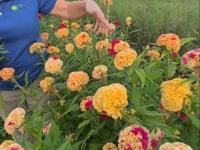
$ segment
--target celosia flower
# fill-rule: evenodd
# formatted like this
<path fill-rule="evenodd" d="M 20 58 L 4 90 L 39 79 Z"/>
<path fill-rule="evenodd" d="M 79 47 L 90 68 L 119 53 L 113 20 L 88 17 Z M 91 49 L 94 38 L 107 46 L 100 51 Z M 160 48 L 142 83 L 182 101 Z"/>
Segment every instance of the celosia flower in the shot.
<path fill-rule="evenodd" d="M 74 47 L 75 46 L 71 43 L 68 43 L 67 45 L 66 43 L 65 50 L 67 53 L 71 53 L 73 51 Z"/>
<path fill-rule="evenodd" d="M 55 32 L 56 37 L 60 39 L 63 38 L 64 38 L 64 39 L 68 37 L 69 33 L 69 30 L 65 27 L 61 28 L 59 28 L 57 32 Z"/>
<path fill-rule="evenodd" d="M 127 17 L 126 20 L 126 24 L 129 28 L 131 24 L 132 24 L 133 20 L 131 17 Z"/>
<path fill-rule="evenodd" d="M 108 71 L 107 66 L 103 65 L 97 65 L 99 66 L 95 66 L 92 72 L 92 77 L 95 79 L 102 79 L 106 77 L 107 75 L 107 69 Z"/>
<path fill-rule="evenodd" d="M 106 143 L 103 147 L 103 149 L 101 150 L 116 150 L 117 148 L 115 144 L 111 143 Z"/>
<path fill-rule="evenodd" d="M 112 6 L 112 0 L 103 0 L 103 2 L 104 6 L 109 7 L 111 4 Z"/>
<path fill-rule="evenodd" d="M 76 29 L 80 28 L 80 24 L 76 22 L 71 22 L 70 26 Z"/>
<path fill-rule="evenodd" d="M 175 142 L 173 143 L 167 142 L 163 144 L 162 144 L 159 149 L 160 150 L 192 150 L 192 148 L 188 145 L 184 143 L 180 142 Z"/>
<path fill-rule="evenodd" d="M 96 43 L 96 50 L 101 51 L 102 50 L 106 50 L 110 49 L 111 45 L 107 39 L 106 40 L 102 40 Z"/>
<path fill-rule="evenodd" d="M 88 33 L 84 32 L 82 32 L 77 35 L 76 36 L 74 39 L 76 47 L 78 48 L 82 48 L 86 47 L 86 44 L 87 46 L 90 42 L 91 44 L 91 39 Z"/>
<path fill-rule="evenodd" d="M 46 43 L 47 43 L 47 42 L 49 38 L 49 33 L 48 32 L 44 32 L 40 34 L 40 36 L 43 42 Z"/>
<path fill-rule="evenodd" d="M 150 141 L 149 138 L 150 138 L 149 131 L 144 127 L 139 126 L 134 124 L 134 125 L 129 126 L 120 131 L 118 141 L 118 146 L 119 150 L 146 150 L 148 147 Z"/>
<path fill-rule="evenodd" d="M 45 50 L 45 44 L 41 42 L 37 42 L 35 43 L 34 43 L 30 46 L 29 51 L 31 54 L 37 52 L 35 53 L 42 54 Z"/>
<path fill-rule="evenodd" d="M 15 69 L 13 68 L 7 67 L 0 70 L 0 76 L 3 80 L 7 81 L 8 80 L 12 80 L 14 77 Z"/>
<path fill-rule="evenodd" d="M 186 80 L 179 78 L 175 78 L 175 79 L 163 82 L 161 85 L 161 103 L 165 110 L 174 111 L 180 111 L 183 107 L 184 105 L 188 105 L 190 104 L 190 100 L 188 96 L 192 95 L 192 91 L 190 90 L 190 86 L 189 82 L 183 82 Z"/>
<path fill-rule="evenodd" d="M 84 112 L 88 109 L 90 109 L 94 106 L 92 104 L 93 96 L 88 96 L 86 97 L 81 100 L 80 107 L 81 111 Z"/>
<path fill-rule="evenodd" d="M 45 63 L 45 67 L 44 65 L 45 69 L 45 71 L 53 74 L 57 74 L 62 73 L 62 68 L 63 64 L 62 60 L 57 57 L 58 56 L 52 56 L 54 57 L 50 57 Z"/>
<path fill-rule="evenodd" d="M 0 150 L 24 150 L 24 148 L 20 145 L 19 144 L 14 142 L 15 141 L 10 140 L 6 140 L 2 142 L 0 146 Z"/>
<path fill-rule="evenodd" d="M 120 21 L 115 21 L 112 23 L 116 26 L 119 26 L 121 24 Z"/>
<path fill-rule="evenodd" d="M 82 88 L 84 86 L 88 83 L 89 79 L 89 78 L 88 74 L 82 71 L 79 71 L 75 72 L 71 72 L 68 77 L 67 82 L 67 87 L 72 91 L 80 91 Z"/>
<path fill-rule="evenodd" d="M 110 116 L 115 119 L 120 118 L 122 117 L 121 112 L 128 104 L 127 97 L 127 93 L 126 88 L 122 85 L 118 83 L 114 83 L 107 86 L 100 87 L 96 92 L 93 98 L 93 105 L 96 110 L 100 112 L 104 112 L 109 116 Z"/>
<path fill-rule="evenodd" d="M 120 40 L 118 39 L 114 39 L 113 41 L 112 39 L 111 46 L 111 50 L 110 48 L 109 53 L 111 56 L 115 56 L 117 52 L 114 51 L 114 48 L 116 44 L 120 42 Z"/>
<path fill-rule="evenodd" d="M 45 94 L 49 92 L 48 91 L 52 88 L 53 81 L 54 83 L 54 78 L 50 77 L 44 77 L 46 78 L 40 81 L 40 86 L 43 90 L 43 91 Z"/>
<path fill-rule="evenodd" d="M 124 67 L 128 67 L 132 65 L 135 60 L 137 56 L 137 52 L 135 50 L 131 49 L 126 49 L 126 50 L 118 52 L 115 56 L 114 60 L 114 64 L 117 69 L 119 70 L 123 70 Z"/>
<path fill-rule="evenodd" d="M 39 20 L 41 20 L 45 15 L 41 13 L 39 13 L 38 16 Z"/>
<path fill-rule="evenodd" d="M 119 42 L 115 44 L 113 48 L 116 53 L 117 53 L 124 50 L 130 49 L 130 45 L 126 42 L 121 40 Z"/>
<path fill-rule="evenodd" d="M 4 128 L 7 133 L 12 135 L 15 131 L 16 129 L 20 127 L 24 120 L 25 116 L 25 110 L 23 108 L 19 107 L 17 108 L 16 108 L 12 111 L 10 113 L 5 120 L 4 124 Z"/>
<path fill-rule="evenodd" d="M 146 54 L 146 56 L 147 56 L 154 60 L 159 60 L 160 58 L 160 53 L 158 51 L 154 50 L 148 50 Z"/>
<path fill-rule="evenodd" d="M 196 48 L 198 49 L 191 50 L 187 52 L 181 57 L 181 61 L 183 64 L 187 64 L 189 67 L 194 68 L 199 68 L 200 66 L 200 48 Z"/>
<path fill-rule="evenodd" d="M 170 33 L 166 33 L 168 34 L 163 34 L 158 37 L 157 42 L 156 42 L 158 46 L 166 46 L 167 50 L 170 50 L 177 53 L 180 49 L 180 39 L 176 34 Z"/>
<path fill-rule="evenodd" d="M 45 125 L 42 129 L 43 134 L 48 134 L 50 131 L 51 127 L 51 123 L 49 123 Z"/>
<path fill-rule="evenodd" d="M 87 24 L 84 26 L 86 31 L 92 31 L 93 25 L 94 24 Z"/>
<path fill-rule="evenodd" d="M 58 47 L 54 46 L 49 46 L 47 50 L 47 53 L 52 54 L 56 54 L 60 52 L 60 49 Z"/>
<path fill-rule="evenodd" d="M 164 133 L 164 132 L 159 129 L 158 128 L 156 132 L 153 130 L 150 134 L 150 145 L 153 149 L 158 148 L 156 147 L 160 144 L 162 137 L 163 139 Z"/>

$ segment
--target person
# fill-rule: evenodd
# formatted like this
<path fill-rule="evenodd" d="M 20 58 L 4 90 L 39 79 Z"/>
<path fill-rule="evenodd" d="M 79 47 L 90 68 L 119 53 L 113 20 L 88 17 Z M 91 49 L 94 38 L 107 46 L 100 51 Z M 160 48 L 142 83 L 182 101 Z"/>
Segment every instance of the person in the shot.
<path fill-rule="evenodd" d="M 24 71 L 25 73 L 26 71 L 29 85 L 33 83 L 37 78 L 42 71 L 43 67 L 42 65 L 35 65 L 39 62 L 43 60 L 36 54 L 29 54 L 29 46 L 34 43 L 42 41 L 39 35 L 39 23 L 38 14 L 41 13 L 45 15 L 49 15 L 58 16 L 65 19 L 77 19 L 86 15 L 91 15 L 96 19 L 96 23 L 94 29 L 97 35 L 100 34 L 102 28 L 104 28 L 104 34 L 107 36 L 112 29 L 108 21 L 104 16 L 104 14 L 99 6 L 95 1 L 91 0 L 68 1 L 62 0 L 0 0 L 0 43 L 7 52 L 8 53 L 2 54 L 0 51 L 0 57 L 5 55 L 6 60 L 0 62 L 0 69 L 7 67 L 11 67 L 15 69 L 15 76 L 21 76 L 16 80 L 21 86 L 25 86 L 26 84 L 24 79 L 25 77 Z M 5 81 L 0 78 L 0 90 L 5 106 L 7 115 L 11 111 L 18 106 L 18 100 L 21 94 L 22 94 L 20 90 L 15 88 L 15 85 L 11 82 Z M 0 116 L 5 120 L 2 110 L 0 110 Z"/>

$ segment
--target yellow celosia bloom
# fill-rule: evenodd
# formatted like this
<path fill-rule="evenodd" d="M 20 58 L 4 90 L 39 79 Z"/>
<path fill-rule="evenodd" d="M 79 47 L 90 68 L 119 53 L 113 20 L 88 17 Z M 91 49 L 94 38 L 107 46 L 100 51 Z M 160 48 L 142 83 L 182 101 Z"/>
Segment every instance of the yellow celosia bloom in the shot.
<path fill-rule="evenodd" d="M 86 32 L 82 32 L 77 35 L 76 36 L 74 39 L 76 47 L 79 48 L 83 48 L 87 46 L 85 45 L 89 45 L 87 44 L 91 43 L 91 39 L 88 33 Z"/>
<path fill-rule="evenodd" d="M 69 25 L 74 28 L 76 28 L 74 29 L 80 28 L 80 24 L 76 22 L 73 22 Z"/>
<path fill-rule="evenodd" d="M 29 51 L 31 54 L 35 52 L 39 54 L 42 54 L 44 52 L 45 44 L 41 42 L 37 42 L 35 43 L 34 43 L 30 46 Z"/>
<path fill-rule="evenodd" d="M 123 70 L 124 67 L 128 67 L 132 65 L 135 60 L 137 56 L 137 54 L 135 50 L 131 49 L 126 49 L 128 50 L 121 51 L 116 54 L 114 59 L 114 63 L 115 67 L 119 70 Z"/>
<path fill-rule="evenodd" d="M 129 28 L 131 24 L 132 24 L 133 20 L 131 17 L 127 17 L 126 20 L 126 24 Z"/>
<path fill-rule="evenodd" d="M 6 81 L 8 80 L 12 80 L 12 78 L 14 78 L 15 69 L 13 68 L 11 68 L 7 67 L 9 68 L 4 68 L 0 70 L 0 78 L 1 78 Z"/>
<path fill-rule="evenodd" d="M 114 83 L 107 86 L 100 87 L 96 92 L 93 98 L 93 105 L 96 110 L 100 112 L 106 112 L 107 115 L 110 116 L 115 119 L 120 118 L 122 117 L 121 112 L 128 104 L 127 97 L 127 93 L 126 88 L 122 85 L 118 83 Z"/>
<path fill-rule="evenodd" d="M 162 144 L 159 149 L 160 150 L 192 150 L 192 148 L 188 145 L 184 143 L 180 142 L 175 142 L 173 143 L 167 142 L 163 144 Z"/>
<path fill-rule="evenodd" d="M 17 108 L 16 108 L 11 112 L 10 113 L 5 120 L 4 124 L 4 128 L 7 133 L 12 135 L 13 133 L 14 135 L 15 130 L 20 127 L 20 126 L 23 122 L 25 117 L 25 110 L 23 108 L 19 107 Z"/>
<path fill-rule="evenodd" d="M 178 52 L 180 49 L 180 39 L 176 34 L 170 33 L 166 33 L 168 34 L 163 34 L 158 37 L 157 42 L 156 42 L 158 46 L 166 46 L 167 50 L 170 50 L 174 52 Z"/>
<path fill-rule="evenodd" d="M 181 110 L 182 109 L 184 105 L 189 105 L 190 103 L 190 98 L 189 100 L 188 96 L 192 95 L 192 91 L 190 90 L 190 86 L 189 82 L 183 82 L 186 80 L 179 78 L 175 78 L 175 79 L 163 82 L 161 85 L 161 103 L 164 108 L 165 109 L 167 110 L 176 112 Z"/>
<path fill-rule="evenodd" d="M 0 146 L 0 150 L 24 150 L 24 148 L 22 146 L 15 142 L 11 140 L 6 140 L 2 142 Z"/>
<path fill-rule="evenodd" d="M 109 7 L 111 4 L 112 6 L 112 0 L 103 0 L 103 2 L 104 6 Z"/>
<path fill-rule="evenodd" d="M 45 77 L 45 79 L 40 81 L 40 86 L 43 90 L 44 93 L 47 93 L 49 90 L 50 89 L 52 88 L 52 84 L 54 83 L 54 78 L 50 77 Z"/>
<path fill-rule="evenodd" d="M 130 46 L 127 42 L 120 40 L 120 42 L 115 44 L 114 49 L 115 52 L 119 52 L 125 50 L 130 49 Z"/>
<path fill-rule="evenodd" d="M 75 72 L 71 72 L 68 77 L 67 82 L 67 87 L 72 91 L 80 91 L 82 88 L 84 86 L 88 83 L 89 79 L 89 78 L 88 74 L 82 71 L 79 71 Z"/>
<path fill-rule="evenodd" d="M 154 60 L 159 60 L 160 58 L 160 53 L 158 51 L 154 50 L 148 50 L 146 54 L 146 56 L 147 56 Z"/>
<path fill-rule="evenodd" d="M 115 144 L 111 143 L 106 143 L 103 147 L 103 149 L 101 150 L 116 150 L 117 148 Z"/>
<path fill-rule="evenodd" d="M 69 34 L 69 30 L 66 28 L 60 28 L 60 30 L 59 28 L 57 32 L 55 32 L 56 37 L 60 39 L 61 38 L 67 38 Z"/>
<path fill-rule="evenodd" d="M 107 69 L 108 71 L 107 66 L 103 65 L 97 65 L 99 66 L 95 66 L 92 72 L 92 77 L 95 79 L 102 79 L 106 77 L 107 75 Z"/>
<path fill-rule="evenodd" d="M 96 43 L 96 50 L 102 51 L 100 50 L 106 50 L 110 49 L 111 45 L 109 41 L 106 39 L 107 40 L 102 40 Z"/>
<path fill-rule="evenodd" d="M 57 74 L 62 73 L 62 68 L 63 64 L 62 60 L 57 57 L 58 56 L 52 56 L 54 57 L 50 57 L 45 63 L 45 66 L 44 67 L 45 71 L 53 74 Z"/>
<path fill-rule="evenodd" d="M 74 49 L 74 45 L 72 43 L 68 43 L 67 45 L 66 43 L 65 50 L 67 53 L 71 53 Z"/>
<path fill-rule="evenodd" d="M 58 47 L 54 46 L 49 46 L 47 50 L 47 53 L 52 54 L 56 54 L 60 52 L 60 49 Z"/>

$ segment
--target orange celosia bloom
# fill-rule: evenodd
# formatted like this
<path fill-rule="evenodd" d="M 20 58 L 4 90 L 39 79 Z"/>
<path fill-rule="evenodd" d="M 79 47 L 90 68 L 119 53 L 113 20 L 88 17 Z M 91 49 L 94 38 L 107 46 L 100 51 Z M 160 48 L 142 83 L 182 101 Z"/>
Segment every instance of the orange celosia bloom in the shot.
<path fill-rule="evenodd" d="M 45 44 L 41 42 L 37 42 L 35 43 L 34 43 L 30 46 L 29 51 L 31 54 L 35 52 L 39 54 L 41 54 L 45 51 L 44 47 L 45 49 Z"/>
<path fill-rule="evenodd" d="M 0 76 L 3 80 L 7 81 L 8 80 L 12 80 L 12 78 L 14 78 L 15 69 L 13 68 L 4 68 L 0 70 Z"/>
<path fill-rule="evenodd" d="M 110 7 L 108 6 L 112 5 L 112 0 L 103 0 L 103 4 L 107 7 Z"/>
<path fill-rule="evenodd" d="M 159 149 L 160 150 L 192 150 L 192 148 L 188 145 L 184 143 L 180 142 L 175 142 L 173 143 L 167 142 L 163 144 L 162 144 Z"/>
<path fill-rule="evenodd" d="M 147 56 L 154 60 L 159 60 L 160 58 L 160 53 L 158 51 L 154 50 L 148 50 L 146 54 L 146 56 Z"/>
<path fill-rule="evenodd" d="M 56 37 L 59 39 L 63 38 L 67 38 L 69 34 L 69 30 L 66 28 L 59 28 L 57 32 L 55 32 Z"/>
<path fill-rule="evenodd" d="M 86 31 L 92 31 L 93 25 L 94 24 L 87 24 L 84 26 Z"/>
<path fill-rule="evenodd" d="M 67 82 L 67 87 L 72 91 L 80 91 L 82 88 L 84 86 L 88 83 L 89 79 L 89 78 L 88 74 L 82 71 L 79 71 L 75 72 L 71 72 L 68 77 Z"/>
<path fill-rule="evenodd" d="M 51 123 L 49 123 L 45 125 L 42 129 L 43 134 L 48 134 L 50 131 L 51 127 Z"/>
<path fill-rule="evenodd" d="M 67 45 L 66 43 L 65 50 L 67 53 L 71 53 L 74 49 L 74 45 L 72 43 L 68 43 Z"/>
<path fill-rule="evenodd" d="M 74 28 L 76 28 L 74 29 L 80 28 L 80 24 L 76 22 L 73 22 L 69 25 Z"/>
<path fill-rule="evenodd" d="M 25 110 L 23 108 L 19 107 L 17 108 L 16 108 L 11 112 L 10 113 L 5 120 L 4 124 L 4 128 L 7 133 L 9 134 L 13 134 L 17 128 L 19 128 L 22 123 L 23 123 L 25 116 Z"/>
<path fill-rule="evenodd" d="M 103 147 L 103 149 L 101 150 L 116 150 L 117 148 L 115 144 L 111 143 L 106 143 Z"/>
<path fill-rule="evenodd" d="M 158 37 L 157 42 L 156 42 L 158 46 L 166 46 L 167 50 L 170 50 L 177 53 L 180 49 L 180 39 L 176 34 L 170 33 L 166 33 L 168 34 L 163 34 Z"/>
<path fill-rule="evenodd" d="M 82 32 L 77 35 L 76 36 L 74 39 L 76 47 L 81 49 L 82 48 L 86 47 L 86 44 L 87 46 L 90 42 L 91 44 L 91 39 L 88 33 L 86 32 Z"/>
<path fill-rule="evenodd" d="M 2 142 L 0 146 L 0 150 L 24 150 L 24 148 L 20 145 L 19 144 L 14 142 L 15 141 L 10 140 L 6 140 Z"/>
<path fill-rule="evenodd" d="M 50 77 L 45 77 L 45 79 L 40 81 L 40 86 L 43 90 L 44 93 L 47 93 L 52 87 L 53 81 L 54 83 L 54 78 Z"/>
<path fill-rule="evenodd" d="M 108 71 L 107 66 L 103 65 L 97 65 L 99 66 L 95 66 L 92 72 L 92 77 L 95 79 L 102 79 L 106 77 L 107 75 L 107 69 Z"/>
<path fill-rule="evenodd" d="M 60 49 L 57 47 L 53 46 L 49 46 L 47 50 L 47 53 L 51 54 L 55 53 L 53 54 L 56 54 L 60 52 Z"/>
<path fill-rule="evenodd" d="M 111 48 L 111 46 L 110 42 L 106 39 L 107 40 L 102 40 L 98 42 L 97 42 L 96 46 L 96 50 L 100 50 L 99 51 L 103 50 L 107 50 Z"/>
<path fill-rule="evenodd" d="M 165 109 L 167 110 L 176 112 L 181 110 L 182 109 L 184 105 L 188 105 L 190 104 L 190 100 L 188 96 L 192 95 L 192 91 L 190 90 L 190 86 L 189 82 L 183 82 L 186 80 L 179 78 L 175 78 L 175 79 L 163 82 L 161 85 L 161 103 L 164 108 Z"/>
<path fill-rule="evenodd" d="M 93 105 L 96 110 L 100 112 L 106 112 L 107 115 L 110 116 L 115 119 L 120 118 L 122 117 L 121 112 L 128 104 L 127 97 L 127 93 L 126 88 L 122 85 L 118 83 L 114 83 L 107 86 L 100 87 L 96 92 L 93 98 Z"/>
<path fill-rule="evenodd" d="M 80 108 L 82 112 L 85 112 L 87 109 L 92 107 L 92 104 L 93 96 L 88 96 L 82 99 L 80 104 Z"/>
<path fill-rule="evenodd" d="M 46 43 L 47 43 L 47 42 L 49 38 L 49 33 L 48 32 L 44 32 L 40 34 L 40 36 L 43 42 Z"/>
<path fill-rule="evenodd" d="M 114 63 L 115 67 L 119 70 L 123 70 L 124 67 L 128 67 L 132 65 L 135 60 L 137 56 L 137 52 L 135 50 L 131 49 L 126 49 L 128 50 L 121 51 L 116 54 L 114 59 Z"/>
<path fill-rule="evenodd" d="M 117 51 L 117 53 L 124 50 L 130 49 L 130 46 L 127 42 L 120 40 L 120 42 L 115 44 L 113 48 L 116 53 Z"/>
<path fill-rule="evenodd" d="M 44 65 L 45 69 L 45 71 L 53 74 L 57 74 L 62 73 L 62 68 L 63 64 L 62 60 L 57 57 L 58 56 L 52 56 L 54 57 L 50 57 L 45 63 L 45 67 Z"/>

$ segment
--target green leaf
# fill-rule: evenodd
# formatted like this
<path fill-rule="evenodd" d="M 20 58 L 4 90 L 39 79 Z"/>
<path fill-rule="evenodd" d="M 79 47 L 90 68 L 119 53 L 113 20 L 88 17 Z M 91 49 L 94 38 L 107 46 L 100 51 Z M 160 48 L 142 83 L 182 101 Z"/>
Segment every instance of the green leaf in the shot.
<path fill-rule="evenodd" d="M 71 140 L 69 139 L 61 145 L 57 150 L 71 150 L 72 149 Z"/>
<path fill-rule="evenodd" d="M 198 129 L 200 129 L 200 120 L 196 117 L 192 115 L 186 111 L 184 112 L 191 120 L 193 125 Z"/>
<path fill-rule="evenodd" d="M 139 78 L 142 84 L 141 87 L 143 88 L 145 84 L 146 79 L 146 75 L 143 69 L 139 68 L 135 68 L 135 71 Z"/>
<path fill-rule="evenodd" d="M 73 104 L 72 106 L 71 104 L 63 114 L 64 115 L 65 115 L 70 112 L 74 112 L 79 110 L 80 108 L 78 104 Z"/>
<path fill-rule="evenodd" d="M 192 38 L 191 37 L 187 38 L 182 38 L 180 41 L 180 46 L 182 46 L 188 43 L 193 40 L 196 40 L 196 38 Z"/>
<path fill-rule="evenodd" d="M 178 64 L 174 63 L 170 63 L 169 68 L 168 77 L 172 78 L 171 77 L 176 73 L 176 65 Z"/>
<path fill-rule="evenodd" d="M 87 120 L 85 120 L 78 125 L 78 129 L 82 128 L 89 124 L 91 121 L 91 119 Z"/>

